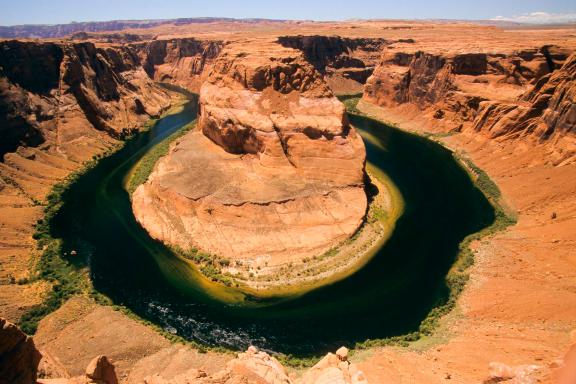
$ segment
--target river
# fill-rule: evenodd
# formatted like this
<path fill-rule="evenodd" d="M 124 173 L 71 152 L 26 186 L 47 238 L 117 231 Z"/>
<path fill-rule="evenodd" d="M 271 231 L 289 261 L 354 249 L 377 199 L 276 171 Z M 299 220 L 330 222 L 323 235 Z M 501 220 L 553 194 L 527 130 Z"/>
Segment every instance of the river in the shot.
<path fill-rule="evenodd" d="M 402 195 L 405 207 L 390 238 L 364 267 L 349 277 L 292 299 L 274 302 L 258 307 L 239 304 L 227 304 L 211 298 L 207 291 L 215 288 L 193 273 L 165 246 L 149 237 L 134 219 L 125 185 L 127 174 L 149 149 L 196 118 L 196 101 L 190 101 L 181 111 L 159 120 L 149 131 L 141 133 L 116 153 L 102 160 L 73 185 L 60 212 L 52 222 L 53 236 L 63 239 L 65 250 L 75 250 L 87 262 L 95 289 L 112 298 L 114 303 L 126 306 L 140 316 L 182 337 L 210 345 L 242 350 L 252 343 L 266 350 L 302 355 L 319 354 L 343 345 L 353 346 L 357 342 L 399 335 L 413 331 L 434 307 L 447 301 L 449 293 L 445 278 L 459 251 L 459 245 L 465 237 L 490 225 L 495 219 L 494 209 L 449 150 L 428 139 L 401 131 L 365 117 L 351 115 L 350 120 L 364 138 L 369 165 L 392 180 Z"/>

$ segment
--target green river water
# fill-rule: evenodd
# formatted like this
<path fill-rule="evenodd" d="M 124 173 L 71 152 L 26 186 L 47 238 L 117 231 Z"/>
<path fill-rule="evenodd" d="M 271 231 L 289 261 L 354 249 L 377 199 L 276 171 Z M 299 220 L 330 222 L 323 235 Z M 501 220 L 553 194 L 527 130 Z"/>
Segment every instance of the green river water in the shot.
<path fill-rule="evenodd" d="M 87 261 L 95 288 L 139 315 L 182 337 L 210 345 L 241 349 L 253 344 L 267 350 L 298 355 L 320 354 L 339 346 L 404 334 L 415 330 L 433 308 L 446 302 L 450 293 L 445 278 L 459 251 L 459 245 L 465 237 L 490 225 L 495 219 L 494 209 L 449 150 L 430 140 L 401 131 L 365 117 L 350 115 L 350 121 L 364 137 L 369 163 L 392 180 L 402 195 L 405 207 L 390 238 L 364 267 L 347 278 L 296 297 L 264 301 L 255 306 L 258 298 L 246 297 L 230 288 L 224 288 L 206 280 L 159 242 L 153 240 L 135 221 L 125 187 L 126 178 L 132 167 L 151 148 L 196 118 L 196 101 L 191 101 L 179 112 L 159 120 L 150 130 L 139 135 L 118 152 L 105 159 L 79 179 L 67 194 L 65 204 L 53 221 L 53 237 L 63 238 L 65 250 L 75 249 Z M 214 298 L 212 290 L 224 290 L 235 298 L 233 305 Z"/>

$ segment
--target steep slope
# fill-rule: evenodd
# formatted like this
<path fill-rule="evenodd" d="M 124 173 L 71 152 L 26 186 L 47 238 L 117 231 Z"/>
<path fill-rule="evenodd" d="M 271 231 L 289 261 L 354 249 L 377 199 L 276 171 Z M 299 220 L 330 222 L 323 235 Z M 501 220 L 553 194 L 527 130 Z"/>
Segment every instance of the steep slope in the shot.
<path fill-rule="evenodd" d="M 211 64 L 221 51 L 225 43 L 218 40 L 199 40 L 192 38 L 178 38 L 180 39 L 157 40 L 130 45 L 129 49 L 137 53 L 140 58 L 143 68 L 154 81 L 176 84 L 198 94 L 205 75 L 209 72 Z"/>
<path fill-rule="evenodd" d="M 280 36 L 277 41 L 283 46 L 297 49 L 302 51 L 306 59 L 324 76 L 327 83 L 336 94 L 352 94 L 361 92 L 364 84 L 375 68 L 383 48 L 392 43 L 392 41 L 380 38 L 346 38 L 338 36 L 324 36 L 318 35 L 300 36 Z"/>
<path fill-rule="evenodd" d="M 137 57 L 125 47 L 98 47 L 91 43 L 48 43 L 6 41 L 0 43 L 0 155 L 0 244 L 0 259 L 2 266 L 0 273 L 0 304 L 3 314 L 15 322 L 21 312 L 38 301 L 44 288 L 42 283 L 25 284 L 29 276 L 30 259 L 34 256 L 34 242 L 31 237 L 36 222 L 42 215 L 41 203 L 53 185 L 81 166 L 86 161 L 110 148 L 120 139 L 140 128 L 152 117 L 158 117 L 172 102 L 170 93 L 155 85 L 140 65 Z"/>
<path fill-rule="evenodd" d="M 394 49 L 385 50 L 380 63 L 366 84 L 364 100 L 391 109 L 395 109 L 401 114 L 426 117 L 440 131 L 460 131 L 470 129 L 490 138 L 505 139 L 523 138 L 556 143 L 560 161 L 570 158 L 574 155 L 574 78 L 575 74 L 574 55 L 570 56 L 571 50 L 548 46 L 537 49 L 525 49 L 517 51 L 491 54 L 473 52 L 469 53 L 436 52 L 432 53 L 403 51 Z"/>
<path fill-rule="evenodd" d="M 484 133 L 492 137 L 497 137 L 505 135 L 521 135 L 527 133 L 534 135 L 542 140 L 555 139 L 568 135 L 573 135 L 576 129 L 576 54 L 572 54 L 566 61 L 562 67 L 539 78 L 533 88 L 524 93 L 515 103 L 496 103 L 488 101 L 480 103 L 478 114 L 474 122 L 473 129 Z"/>

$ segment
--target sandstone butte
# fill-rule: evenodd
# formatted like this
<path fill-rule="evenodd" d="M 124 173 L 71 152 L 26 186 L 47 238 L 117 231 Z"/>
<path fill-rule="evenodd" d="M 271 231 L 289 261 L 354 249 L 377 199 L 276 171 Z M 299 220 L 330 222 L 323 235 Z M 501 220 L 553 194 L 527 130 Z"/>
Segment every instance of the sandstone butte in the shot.
<path fill-rule="evenodd" d="M 136 218 L 153 237 L 185 249 L 196 248 L 230 259 L 251 262 L 257 259 L 266 265 L 272 266 L 322 254 L 349 237 L 360 227 L 367 210 L 367 198 L 364 189 L 365 149 L 361 138 L 348 123 L 343 105 L 334 95 L 313 65 L 306 61 L 301 51 L 284 47 L 274 41 L 227 44 L 214 63 L 200 90 L 200 113 L 197 130 L 188 134 L 174 146 L 169 154 L 158 163 L 148 182 L 137 189 L 133 196 L 133 205 Z"/>
<path fill-rule="evenodd" d="M 238 49 L 272 67 L 256 50 L 276 39 L 284 49 L 274 46 L 305 69 L 312 65 L 319 75 L 314 93 L 328 87 L 335 93 L 364 92 L 359 110 L 414 132 L 438 134 L 434 138 L 481 167 L 500 187 L 502 201 L 519 216 L 517 224 L 474 245 L 476 261 L 455 312 L 445 317 L 438 333 L 410 349 L 381 347 L 351 357 L 367 381 L 374 383 L 515 382 L 572 383 L 575 363 L 570 331 L 576 328 L 576 262 L 574 250 L 576 220 L 575 109 L 574 52 L 576 48 L 576 31 L 572 26 L 537 28 L 408 21 L 375 21 L 330 23 L 257 21 L 244 23 L 216 20 L 205 23 L 172 23 L 150 26 L 136 25 L 122 32 L 80 34 L 70 39 L 0 41 L 0 263 L 0 314 L 13 322 L 42 299 L 50 284 L 33 278 L 33 263 L 38 254 L 33 236 L 35 222 L 42 217 L 42 202 L 52 187 L 85 162 L 117 145 L 128 132 L 139 129 L 151 117 L 158 116 L 177 101 L 178 96 L 156 85 L 156 81 L 172 83 L 199 93 L 204 83 L 208 91 L 202 105 L 202 133 L 194 132 L 220 159 L 240 157 L 228 151 L 237 143 L 224 140 L 223 130 L 204 129 L 209 115 L 231 108 L 231 104 L 217 104 L 218 97 L 209 91 L 212 82 L 226 82 L 226 91 L 248 94 L 245 99 L 237 96 L 236 102 L 256 97 L 249 87 L 218 77 L 220 61 Z M 142 323 L 78 295 L 41 321 L 34 341 L 42 355 L 39 371 L 43 377 L 85 380 L 112 361 L 119 382 L 136 383 L 174 379 L 177 374 L 192 382 L 200 375 L 215 382 L 226 382 L 232 377 L 215 376 L 225 365 L 246 376 L 254 372 L 228 356 L 214 353 L 201 354 L 191 348 L 171 343 Z M 2 323 L 1 361 L 6 362 L 13 344 L 22 355 L 16 357 L 24 383 L 34 379 L 38 356 L 29 339 L 15 331 L 16 327 Z M 257 166 L 274 158 L 263 158 L 261 152 L 249 154 Z M 266 366 L 278 366 L 256 351 L 248 351 Z M 273 382 L 277 377 L 264 374 L 252 381 Z M 0 370 L 3 379 L 15 371 Z M 251 67 L 239 56 L 236 63 Z M 353 380 L 340 369 L 346 383 Z M 271 113 L 253 108 L 268 118 Z M 319 99 L 302 93 L 299 98 Z"/>

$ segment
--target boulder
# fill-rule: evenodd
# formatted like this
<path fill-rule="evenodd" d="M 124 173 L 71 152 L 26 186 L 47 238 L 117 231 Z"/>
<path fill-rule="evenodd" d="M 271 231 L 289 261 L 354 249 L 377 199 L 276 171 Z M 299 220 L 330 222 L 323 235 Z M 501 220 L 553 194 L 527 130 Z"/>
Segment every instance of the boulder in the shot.
<path fill-rule="evenodd" d="M 37 350 L 31 337 L 25 334 L 15 325 L 0 317 L 0 384 L 32 384 L 36 382 L 38 367 L 41 357 L 41 353 Z"/>
<path fill-rule="evenodd" d="M 85 374 L 87 378 L 98 384 L 118 384 L 118 382 L 115 371 L 114 365 L 110 362 L 106 356 L 101 355 L 94 358 L 90 363 L 86 369 L 86 373 Z"/>

